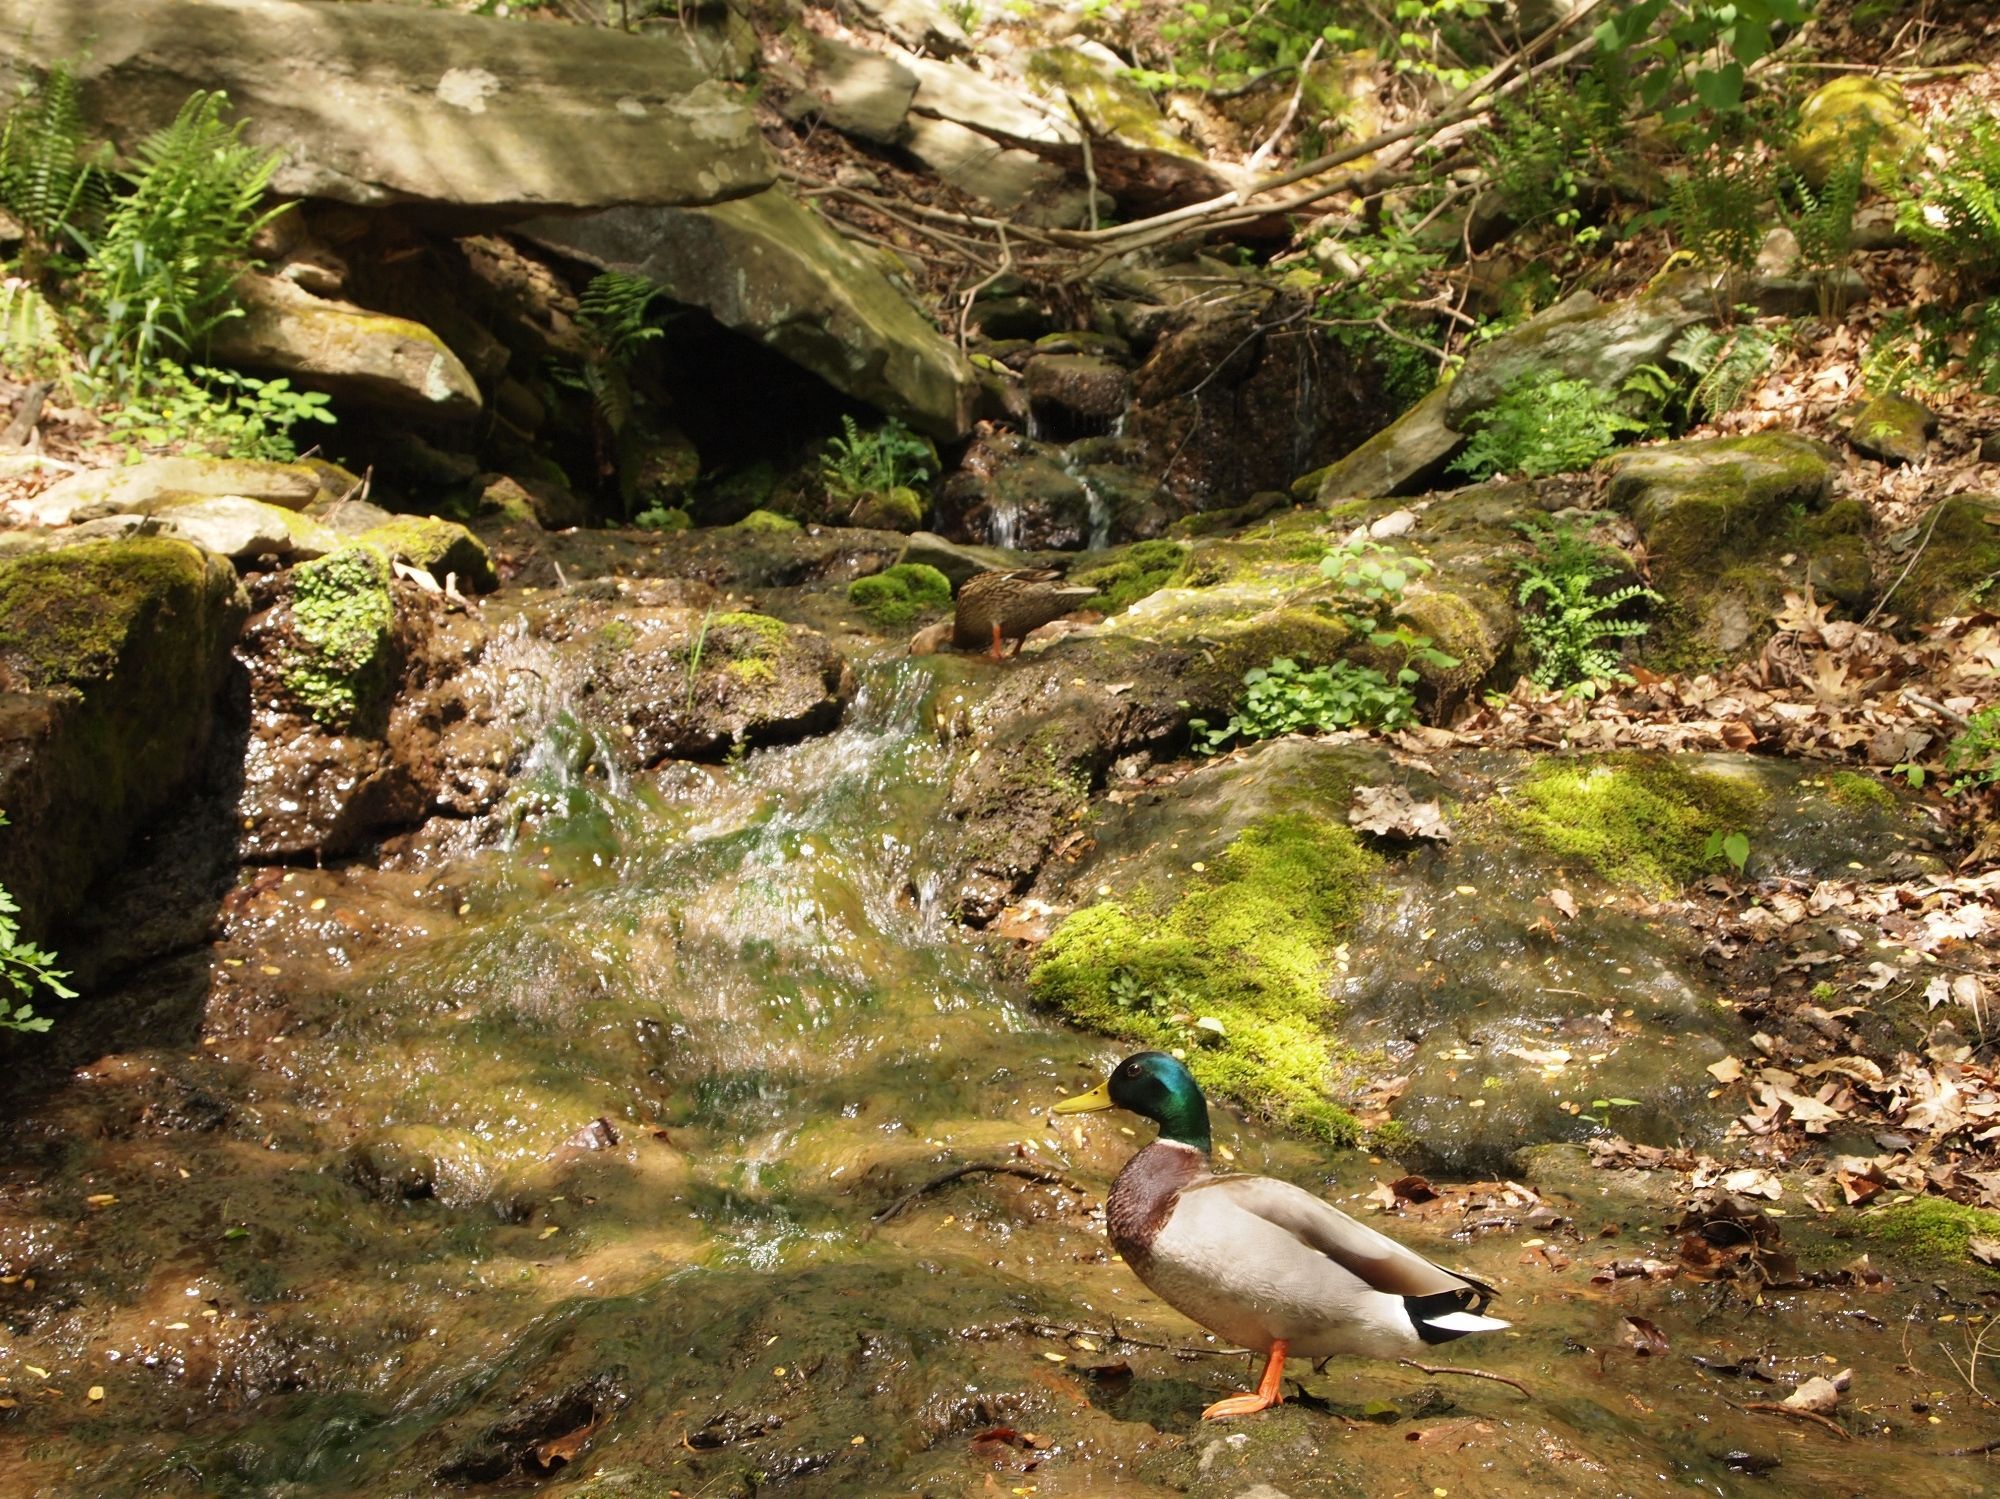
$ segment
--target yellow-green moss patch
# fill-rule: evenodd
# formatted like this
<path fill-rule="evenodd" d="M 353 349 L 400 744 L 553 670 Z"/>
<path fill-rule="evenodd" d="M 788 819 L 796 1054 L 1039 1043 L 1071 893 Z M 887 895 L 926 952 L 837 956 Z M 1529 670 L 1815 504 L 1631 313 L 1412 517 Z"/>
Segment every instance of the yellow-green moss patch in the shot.
<path fill-rule="evenodd" d="M 1667 757 L 1632 753 L 1545 762 L 1509 794 L 1503 804 L 1505 819 L 1560 857 L 1584 864 L 1606 879 L 1655 895 L 1667 895 L 1716 865 L 1707 845 L 1711 834 L 1755 833 L 1764 799 L 1759 790 L 1724 776 L 1692 770 Z"/>
<path fill-rule="evenodd" d="M 291 603 L 298 649 L 283 669 L 286 687 L 315 721 L 331 728 L 345 728 L 375 704 L 388 685 L 389 644 L 396 614 L 388 555 L 372 546 L 355 544 L 291 570 Z"/>
<path fill-rule="evenodd" d="M 1136 543 L 1101 565 L 1074 575 L 1070 582 L 1099 590 L 1084 606 L 1109 614 L 1118 612 L 1163 587 L 1178 581 L 1188 552 L 1175 541 L 1157 540 Z"/>
<path fill-rule="evenodd" d="M 922 563 L 903 563 L 888 568 L 884 572 L 855 580 L 848 587 L 847 598 L 874 626 L 889 628 L 905 625 L 924 615 L 941 611 L 952 604 L 951 581 L 940 570 Z"/>
<path fill-rule="evenodd" d="M 1037 953 L 1031 980 L 1036 995 L 1079 1023 L 1144 1045 L 1185 1050 L 1189 1067 L 1204 1087 L 1233 1098 L 1286 1125 L 1338 1142 L 1351 1142 L 1358 1134 L 1352 1117 L 1325 1095 L 1332 1052 L 1324 1027 L 1334 949 L 1370 891 L 1378 863 L 1346 826 L 1304 813 L 1282 813 L 1253 822 L 1163 913 L 1106 901 L 1072 913 Z"/>
<path fill-rule="evenodd" d="M 159 612 L 203 596 L 207 566 L 203 553 L 186 542 L 161 537 L 95 542 L 13 558 L 0 565 L 0 651 L 14 661 L 31 689 L 43 690 L 94 680 L 112 671 L 134 631 L 162 628 Z"/>
<path fill-rule="evenodd" d="M 1975 1265 L 1969 1250 L 1973 1237 L 2000 1240 L 2000 1213 L 1942 1199 L 1929 1197 L 1891 1206 L 1863 1220 L 1868 1236 L 1918 1261 L 1933 1265 L 1956 1264 L 1985 1269 L 1987 1274 L 2000 1275 L 2000 1271 Z"/>
<path fill-rule="evenodd" d="M 1890 809 L 1895 805 L 1895 797 L 1883 784 L 1869 776 L 1846 770 L 1836 770 L 1827 777 L 1827 793 L 1829 798 L 1837 804 L 1848 807 Z"/>

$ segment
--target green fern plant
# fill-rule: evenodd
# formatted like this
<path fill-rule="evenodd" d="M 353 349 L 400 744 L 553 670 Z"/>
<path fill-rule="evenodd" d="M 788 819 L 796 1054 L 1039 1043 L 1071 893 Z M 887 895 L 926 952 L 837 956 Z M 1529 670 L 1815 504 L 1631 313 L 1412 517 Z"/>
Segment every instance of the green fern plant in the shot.
<path fill-rule="evenodd" d="M 1688 425 L 1701 420 L 1712 420 L 1735 409 L 1772 364 L 1780 344 L 1779 334 L 1748 321 L 1722 327 L 1699 324 L 1686 329 L 1667 350 L 1668 361 L 1681 369 L 1692 383 L 1685 396 L 1685 416 Z"/>
<path fill-rule="evenodd" d="M 1590 696 L 1606 681 L 1629 682 L 1632 678 L 1623 671 L 1615 642 L 1643 635 L 1649 630 L 1647 622 L 1617 617 L 1635 601 L 1661 602 L 1657 592 L 1637 583 L 1601 592 L 1598 585 L 1619 573 L 1604 550 L 1564 524 L 1547 524 L 1533 532 L 1536 551 L 1521 563 L 1517 603 L 1522 606 L 1521 629 L 1532 656 L 1531 680 L 1546 690 L 1566 689 L 1571 695 Z"/>
<path fill-rule="evenodd" d="M 1835 163 L 1818 189 L 1800 174 L 1790 173 L 1790 187 L 1797 206 L 1789 206 L 1782 196 L 1778 199 L 1781 214 L 1799 246 L 1799 263 L 1815 284 L 1821 320 L 1832 322 L 1846 310 L 1846 297 L 1839 277 L 1853 250 L 1855 217 L 1864 191 L 1868 152 L 1874 133 L 1862 131 L 1848 147 L 1847 153 Z"/>
<path fill-rule="evenodd" d="M 897 488 L 915 488 L 928 482 L 940 469 L 934 447 L 894 417 L 872 431 L 863 432 L 851 416 L 842 415 L 843 433 L 828 440 L 820 462 L 820 477 L 831 502 L 851 507 L 867 496 L 885 494 Z"/>
<path fill-rule="evenodd" d="M 198 351 L 216 325 L 240 312 L 231 298 L 232 283 L 247 263 L 251 238 L 278 210 L 260 208 L 280 156 L 243 143 L 241 123 L 226 122 L 227 95 L 198 91 L 186 100 L 174 121 L 138 145 L 133 167 L 119 174 L 124 183 L 89 254 L 84 275 L 87 302 L 95 316 L 96 336 L 84 359 L 87 373 L 114 393 L 128 390 L 158 358 Z"/>
<path fill-rule="evenodd" d="M 105 183 L 98 159 L 102 152 L 87 141 L 76 78 L 69 65 L 59 62 L 25 92 L 0 123 L 0 202 L 19 223 L 23 233 L 20 266 L 22 277 L 35 284 L 84 248 L 81 226 L 105 200 Z"/>
<path fill-rule="evenodd" d="M 557 379 L 589 394 L 599 418 L 614 436 L 630 421 L 635 399 L 630 377 L 631 366 L 643 344 L 665 337 L 663 319 L 653 310 L 666 291 L 642 274 L 608 271 L 593 277 L 580 295 L 577 322 L 587 346 L 582 366 L 558 369 Z"/>
<path fill-rule="evenodd" d="M 20 909 L 4 886 L 0 884 L 0 984 L 0 1031 L 33 1033 L 46 1032 L 53 1024 L 49 1017 L 37 1015 L 29 1001 L 42 989 L 59 998 L 76 998 L 75 992 L 62 983 L 70 974 L 55 967 L 57 955 L 22 940 L 16 919 Z M 0 813 L 0 826 L 6 823 L 5 813 Z"/>
<path fill-rule="evenodd" d="M 1898 227 L 1928 253 L 1965 288 L 1978 288 L 2000 282 L 2000 121 L 1983 111 L 1953 119 L 1942 136 L 1953 143 L 1946 163 L 1930 166 L 1910 179 L 1898 204 Z"/>
<path fill-rule="evenodd" d="M 1748 270 L 1762 244 L 1761 206 L 1770 194 L 1768 171 L 1749 153 L 1725 154 L 1717 149 L 1690 158 L 1687 170 L 1670 181 L 1669 190 L 1674 223 L 1678 224 L 1684 248 L 1710 269 Z"/>
<path fill-rule="evenodd" d="M 1652 425 L 1621 410 L 1615 397 L 1605 395 L 1587 381 L 1571 379 L 1548 381 L 1529 376 L 1508 387 L 1497 401 L 1477 419 L 1479 423 L 1451 468 L 1479 480 L 1500 472 L 1535 477 L 1581 469 L 1612 451 L 1624 436 L 1648 434 Z"/>

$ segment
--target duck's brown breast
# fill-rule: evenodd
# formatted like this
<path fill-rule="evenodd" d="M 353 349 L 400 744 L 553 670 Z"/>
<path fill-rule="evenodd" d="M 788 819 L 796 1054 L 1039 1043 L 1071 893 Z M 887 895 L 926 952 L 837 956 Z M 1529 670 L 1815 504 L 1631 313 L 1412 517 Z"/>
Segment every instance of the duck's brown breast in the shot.
<path fill-rule="evenodd" d="M 1202 1153 L 1190 1147 L 1159 1140 L 1131 1158 L 1115 1179 L 1107 1201 L 1107 1230 L 1113 1246 L 1128 1264 L 1136 1266 L 1143 1261 L 1174 1207 L 1180 1192 L 1208 1175 L 1206 1160 Z"/>

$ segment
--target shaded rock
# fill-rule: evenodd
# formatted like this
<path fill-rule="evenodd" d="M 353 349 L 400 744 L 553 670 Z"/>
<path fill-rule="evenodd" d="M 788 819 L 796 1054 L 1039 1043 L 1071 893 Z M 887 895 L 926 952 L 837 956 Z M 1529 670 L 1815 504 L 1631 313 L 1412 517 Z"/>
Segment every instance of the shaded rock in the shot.
<path fill-rule="evenodd" d="M 447 617 L 441 596 L 392 576 L 388 555 L 374 546 L 354 544 L 264 580 L 253 595 L 255 611 L 235 650 L 250 680 L 251 725 L 237 807 L 239 856 L 257 860 L 331 856 L 357 849 L 385 830 L 413 825 L 440 810 L 466 815 L 492 803 L 501 788 L 490 766 L 456 767 L 446 747 L 446 736 L 478 707 L 459 679 L 485 648 L 485 630 L 469 615 Z"/>
<path fill-rule="evenodd" d="M 1668 276 L 1641 296 L 1606 304 L 1587 292 L 1578 292 L 1517 327 L 1474 349 L 1450 386 L 1443 413 L 1446 426 L 1463 432 L 1472 418 L 1492 406 L 1509 387 L 1528 379 L 1561 377 L 1586 380 L 1605 391 L 1615 391 L 1643 364 L 1662 362 L 1671 343 L 1688 327 L 1715 319 L 1718 302 L 1710 278 L 1697 272 Z"/>
<path fill-rule="evenodd" d="M 1975 594 L 2000 572 L 2000 495 L 1961 494 L 1939 501 L 1937 510 L 1901 539 L 1905 546 L 1925 546 L 1892 599 L 1895 611 L 1920 624 L 1967 612 L 1975 602 Z"/>
<path fill-rule="evenodd" d="M 1028 57 L 1026 74 L 1031 86 L 1067 110 L 1078 111 L 1095 140 L 1115 142 L 1134 149 L 1199 160 L 1202 152 L 1184 140 L 1161 112 L 1154 96 L 1125 75 L 1126 62 L 1101 45 L 1087 42 L 1040 50 Z"/>
<path fill-rule="evenodd" d="M 85 509 L 97 514 L 143 511 L 171 499 L 205 496 L 237 496 L 297 511 L 317 501 L 330 501 L 359 486 L 360 480 L 331 464 L 271 462 L 185 455 L 147 460 L 127 467 L 86 471 L 64 479 L 29 500 L 14 503 L 15 512 L 35 525 L 65 525 Z"/>
<path fill-rule="evenodd" d="M 700 455 L 691 439 L 677 426 L 651 411 L 635 412 L 618 433 L 617 444 L 619 493 L 628 519 L 650 509 L 668 509 L 685 506 L 701 473 Z"/>
<path fill-rule="evenodd" d="M 922 51 L 934 57 L 950 57 L 970 50 L 970 39 L 961 24 L 943 9 L 924 0 L 856 0 L 856 8 L 881 31 L 912 51 Z"/>
<path fill-rule="evenodd" d="M 423 419 L 450 420 L 475 416 L 484 404 L 471 374 L 439 337 L 421 324 L 318 297 L 283 279 L 246 275 L 237 281 L 245 315 L 222 322 L 214 336 L 214 353 L 227 362 L 281 373 L 341 399 Z"/>
<path fill-rule="evenodd" d="M 748 612 L 711 614 L 693 608 L 596 600 L 566 601 L 530 613 L 531 628 L 553 643 L 574 682 L 578 710 L 588 718 L 618 728 L 612 752 L 636 767 L 649 767 L 667 759 L 719 760 L 738 749 L 793 740 L 835 728 L 856 684 L 846 662 L 819 632 Z"/>
<path fill-rule="evenodd" d="M 1768 433 L 1742 437 L 1681 442 L 1619 455 L 1610 460 L 1609 503 L 1633 517 L 1652 561 L 1654 585 L 1678 605 L 1685 633 L 1725 655 L 1741 650 L 1763 631 L 1788 582 L 1776 559 L 1788 515 L 1823 509 L 1832 491 L 1836 470 L 1824 445 L 1792 433 Z"/>
<path fill-rule="evenodd" d="M 523 227 L 529 237 L 601 268 L 646 274 L 676 300 L 704 308 L 726 326 L 747 334 L 843 391 L 937 438 L 954 439 L 966 430 L 978 388 L 974 373 L 955 348 L 890 285 L 876 266 L 814 214 L 774 189 L 708 209 L 619 208 L 572 220 L 541 219 Z"/>
<path fill-rule="evenodd" d="M 1005 146 L 991 136 L 949 120 L 912 115 L 901 145 L 950 188 L 1004 211 L 1017 212 L 1028 221 L 1062 228 L 1082 223 L 1089 217 L 1086 190 L 1071 187 L 1066 172 L 1031 152 Z M 1109 199 L 1102 210 L 1109 212 Z"/>
<path fill-rule="evenodd" d="M 886 145 L 897 140 L 918 85 L 916 75 L 890 57 L 832 38 L 808 32 L 804 39 L 807 89 L 788 98 L 781 107 L 787 118 L 799 119 L 816 116 L 844 134 Z"/>
<path fill-rule="evenodd" d="M 1077 143 L 1082 137 L 1065 109 L 1058 111 L 1016 88 L 990 79 L 970 68 L 928 58 L 904 56 L 897 59 L 918 78 L 918 88 L 912 106 L 915 113 L 1002 138 L 1043 143 Z"/>
<path fill-rule="evenodd" d="M 357 536 L 395 519 L 393 512 L 366 500 L 351 498 L 329 501 L 316 501 L 303 513 L 320 522 L 338 535 L 348 537 Z"/>
<path fill-rule="evenodd" d="M 1904 464 L 1921 462 L 1927 456 L 1930 436 L 1937 429 L 1938 417 L 1922 404 L 1903 395 L 1892 393 L 1874 397 L 1855 417 L 1848 433 L 1849 442 L 1859 452 L 1886 462 Z"/>
<path fill-rule="evenodd" d="M 945 534 L 977 539 L 1001 548 L 1024 550 L 1077 550 L 1091 540 L 1094 508 L 1085 486 L 1064 467 L 1056 449 L 1003 431 L 978 437 L 954 472 L 939 486 L 936 503 L 937 523 Z"/>
<path fill-rule="evenodd" d="M 1389 497 L 1414 492 L 1437 476 L 1466 439 L 1444 421 L 1450 386 L 1437 387 L 1385 428 L 1322 471 L 1315 495 L 1318 504 L 1329 505 L 1353 498 Z"/>
<path fill-rule="evenodd" d="M 498 475 L 489 477 L 481 489 L 478 504 L 481 513 L 500 515 L 555 530 L 582 525 L 591 517 L 588 502 L 573 492 L 567 485 L 533 476 Z"/>
<path fill-rule="evenodd" d="M 1147 444 L 1163 490 L 1181 511 L 1228 508 L 1263 490 L 1282 490 L 1294 477 L 1351 448 L 1361 433 L 1374 430 L 1380 419 L 1380 396 L 1364 366 L 1329 360 L 1303 318 L 1304 302 L 1296 293 L 1247 289 L 1242 297 L 1181 303 L 1134 377 L 1126 431 Z"/>
<path fill-rule="evenodd" d="M 1890 78 L 1856 74 L 1839 77 L 1815 90 L 1800 107 L 1796 134 L 1786 153 L 1790 166 L 1815 187 L 1823 186 L 1830 174 L 1856 150 L 1866 149 L 1868 180 L 1886 191 L 1900 179 L 1902 162 L 1924 147 L 1923 133 L 1914 122 L 1900 85 Z"/>
<path fill-rule="evenodd" d="M 284 558 L 307 559 L 324 555 L 341 544 L 338 534 L 310 516 L 240 496 L 218 496 L 168 502 L 150 512 L 164 532 L 182 537 L 212 552 L 239 562 L 269 554 Z"/>
<path fill-rule="evenodd" d="M 135 834 L 186 799 L 214 730 L 216 700 L 245 607 L 230 564 L 178 539 L 144 537 L 84 544 L 0 561 L 0 803 L 10 822 L 0 829 L 0 861 L 7 888 L 21 906 L 21 929 L 31 939 L 42 939 L 77 905 L 93 882 L 124 857 Z"/>
<path fill-rule="evenodd" d="M 935 569 L 949 579 L 954 589 L 979 572 L 1009 569 L 1021 565 L 1021 554 L 998 548 L 959 544 L 932 532 L 920 531 L 911 535 L 896 559 L 898 563 L 920 564 Z"/>
<path fill-rule="evenodd" d="M 588 27 L 538 27 L 531 46 L 517 21 L 393 4 L 326 5 L 277 0 L 129 0 L 118 7 L 116 31 L 106 31 L 95 7 L 51 7 L 37 0 L 0 0 L 0 50 L 44 64 L 72 60 L 92 97 L 94 119 L 128 154 L 141 136 L 166 124 L 192 89 L 226 90 L 250 142 L 283 152 L 272 190 L 285 197 L 328 198 L 361 205 L 416 202 L 494 213 L 717 201 L 764 187 L 774 170 L 746 102 L 714 79 L 714 57 L 693 38 L 706 21 L 636 35 Z"/>
<path fill-rule="evenodd" d="M 377 548 L 394 561 L 427 571 L 441 582 L 451 576 L 470 591 L 485 592 L 497 587 L 498 577 L 486 546 L 460 523 L 434 516 L 407 516 L 394 518 L 361 534 L 359 543 Z"/>
<path fill-rule="evenodd" d="M 1026 387 L 1032 407 L 1041 412 L 1053 411 L 1071 419 L 1104 427 L 1123 414 L 1129 394 L 1130 377 L 1122 366 L 1109 360 L 1082 353 L 1040 354 L 1028 362 L 1024 372 Z"/>

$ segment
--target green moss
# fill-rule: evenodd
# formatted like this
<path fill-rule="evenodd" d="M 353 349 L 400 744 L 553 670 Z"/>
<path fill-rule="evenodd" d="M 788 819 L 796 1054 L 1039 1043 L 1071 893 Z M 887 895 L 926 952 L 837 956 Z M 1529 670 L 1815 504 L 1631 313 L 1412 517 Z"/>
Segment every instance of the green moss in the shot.
<path fill-rule="evenodd" d="M 1334 947 L 1367 896 L 1378 862 L 1344 825 L 1303 813 L 1282 813 L 1252 823 L 1165 912 L 1137 911 L 1112 900 L 1073 912 L 1037 953 L 1031 981 L 1037 996 L 1079 1023 L 1146 1045 L 1186 1050 L 1188 1064 L 1204 1087 L 1239 1100 L 1276 1120 L 1335 1142 L 1351 1142 L 1358 1135 L 1353 1119 L 1324 1094 L 1332 1054 L 1324 1028 Z M 1221 1022 L 1220 1038 L 1193 1027 L 1202 1017 Z"/>
<path fill-rule="evenodd" d="M 1634 514 L 1660 578 L 1670 587 L 1689 587 L 1715 578 L 1731 560 L 1767 543 L 1790 505 L 1816 505 L 1825 495 L 1834 470 L 1820 445 L 1791 433 L 1761 433 L 1738 437 L 1702 440 L 1643 450 L 1617 463 L 1609 493 L 1612 504 Z"/>
<path fill-rule="evenodd" d="M 1923 624 L 1966 611 L 2000 572 L 2000 500 L 1992 496 L 1958 495 L 1942 501 L 1931 528 L 1930 538 L 1894 598 L 1896 610 Z"/>
<path fill-rule="evenodd" d="M 2000 1213 L 1928 1196 L 1908 1203 L 1893 1205 L 1864 1219 L 1864 1233 L 1916 1260 L 1936 1265 L 1955 1264 L 1976 1267 L 1970 1256 L 1970 1241 L 1974 1236 L 2000 1239 Z M 2000 1274 L 1988 1267 L 1987 1274 Z"/>
<path fill-rule="evenodd" d="M 799 521 L 766 509 L 754 509 L 728 529 L 758 533 L 775 534 L 796 532 L 801 529 Z"/>
<path fill-rule="evenodd" d="M 1580 862 L 1607 879 L 1656 895 L 1667 895 L 1714 866 L 1705 846 L 1712 833 L 1750 832 L 1759 820 L 1763 797 L 1758 790 L 1721 776 L 1690 770 L 1663 755 L 1621 754 L 1544 762 L 1502 804 L 1508 821 L 1562 858 Z"/>
<path fill-rule="evenodd" d="M 854 508 L 848 519 L 851 524 L 862 527 L 893 530 L 908 533 L 921 528 L 927 507 L 924 498 L 915 489 L 905 486 L 896 486 L 889 489 L 865 494 Z"/>
<path fill-rule="evenodd" d="M 712 630 L 740 629 L 749 631 L 774 646 L 783 640 L 788 630 L 784 622 L 772 617 L 750 612 L 735 611 L 715 615 L 709 623 Z"/>
<path fill-rule="evenodd" d="M 847 598 L 871 623 L 882 629 L 905 625 L 924 615 L 938 612 L 950 606 L 952 597 L 950 581 L 941 571 L 922 563 L 897 564 L 881 573 L 854 580 L 849 586 Z"/>
<path fill-rule="evenodd" d="M 1895 805 L 1895 798 L 1886 787 L 1872 777 L 1851 771 L 1836 770 L 1827 777 L 1828 797 L 1842 807 L 1892 809 Z"/>
<path fill-rule="evenodd" d="M 1109 614 L 1118 612 L 1154 592 L 1177 581 L 1188 555 L 1185 549 L 1174 541 L 1156 540 L 1136 543 L 1104 564 L 1077 574 L 1069 581 L 1099 590 L 1084 606 Z"/>
<path fill-rule="evenodd" d="M 770 660 L 759 657 L 746 657 L 726 662 L 725 670 L 746 684 L 765 684 L 776 680 L 776 670 Z"/>
<path fill-rule="evenodd" d="M 156 537 L 90 543 L 17 557 L 0 564 L 0 652 L 12 660 L 33 690 L 47 690 L 96 680 L 113 671 L 133 630 L 156 628 L 146 617 L 169 599 L 199 596 L 206 565 L 199 550 L 182 541 Z"/>
<path fill-rule="evenodd" d="M 396 561 L 428 571 L 440 579 L 453 574 L 470 589 L 486 592 L 497 586 L 498 579 L 490 554 L 484 544 L 461 524 L 435 516 L 403 516 L 369 530 L 357 539 L 363 544 L 372 545 Z"/>
<path fill-rule="evenodd" d="M 285 686 L 314 720 L 329 728 L 344 729 L 377 704 L 388 686 L 389 643 L 395 617 L 390 559 L 373 546 L 354 544 L 291 570 L 291 605 L 298 651 L 284 667 Z"/>

